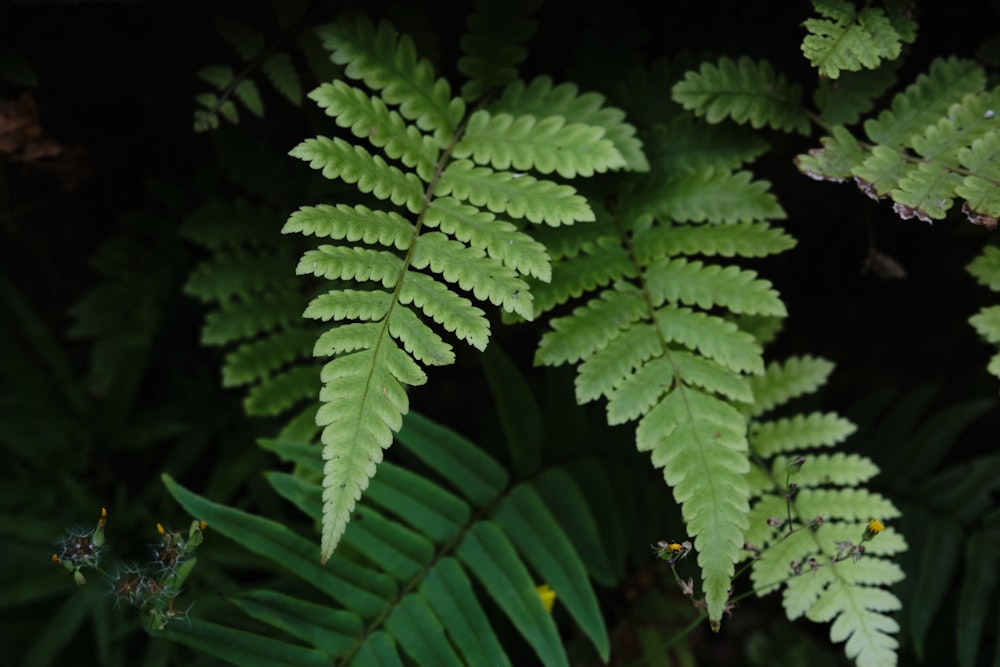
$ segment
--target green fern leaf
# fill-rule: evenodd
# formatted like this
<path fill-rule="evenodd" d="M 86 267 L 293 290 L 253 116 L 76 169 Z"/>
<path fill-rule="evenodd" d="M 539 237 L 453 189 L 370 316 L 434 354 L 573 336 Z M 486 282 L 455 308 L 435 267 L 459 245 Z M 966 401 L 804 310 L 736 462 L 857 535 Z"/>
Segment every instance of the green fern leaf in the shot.
<path fill-rule="evenodd" d="M 378 251 L 360 247 L 348 247 L 328 245 L 320 245 L 317 250 L 306 251 L 295 270 L 298 275 L 310 274 L 331 279 L 370 281 L 380 282 L 386 287 L 391 287 L 399 281 L 403 268 L 403 261 L 393 253 L 385 251 Z"/>
<path fill-rule="evenodd" d="M 494 522 L 481 522 L 469 531 L 458 547 L 456 553 L 504 611 L 538 655 L 543 664 L 557 666 L 569 664 L 554 622 L 541 603 L 527 570 L 517 557 L 513 546 Z"/>
<path fill-rule="evenodd" d="M 416 127 L 407 125 L 400 114 L 389 110 L 381 98 L 369 96 L 364 90 L 352 87 L 341 81 L 323 84 L 308 95 L 328 114 L 334 117 L 339 126 L 349 128 L 356 137 L 367 139 L 375 146 L 382 149 L 389 158 L 402 161 L 405 166 L 415 169 L 420 178 L 428 182 L 432 177 L 438 157 L 439 149 L 431 138 L 421 133 Z"/>
<path fill-rule="evenodd" d="M 755 62 L 745 56 L 736 61 L 723 56 L 716 64 L 704 63 L 698 72 L 688 72 L 683 80 L 673 86 L 672 98 L 684 107 L 714 124 L 728 118 L 742 124 L 749 123 L 756 129 L 768 125 L 774 129 L 808 134 L 809 121 L 801 106 L 801 87 L 787 82 L 783 75 L 778 75 L 767 61 Z"/>
<path fill-rule="evenodd" d="M 324 176 L 329 179 L 341 179 L 348 183 L 355 183 L 362 192 L 371 193 L 379 199 L 388 200 L 397 205 L 404 205 L 412 212 L 420 212 L 423 203 L 424 189 L 418 177 L 412 173 L 406 173 L 386 163 L 380 156 L 371 154 L 360 146 L 354 146 L 343 140 L 323 137 L 304 140 L 289 154 L 308 162 L 313 169 L 321 169 Z"/>
<path fill-rule="evenodd" d="M 680 171 L 699 171 L 703 169 L 726 170 L 734 169 L 754 160 L 767 150 L 768 144 L 755 133 L 746 128 L 732 125 L 713 125 L 687 114 L 679 114 L 667 122 L 655 125 L 644 147 L 655 172 L 668 174 Z"/>
<path fill-rule="evenodd" d="M 827 360 L 808 357 L 791 357 L 782 364 L 775 362 L 768 365 L 764 373 L 750 378 L 754 398 L 752 415 L 757 416 L 765 413 L 777 406 L 802 395 L 814 392 L 826 382 L 833 369 L 833 364 Z"/>
<path fill-rule="evenodd" d="M 602 396 L 610 396 L 618 382 L 629 374 L 637 367 L 660 351 L 660 345 L 655 328 L 650 325 L 640 323 L 628 328 L 620 335 L 598 350 L 579 365 L 575 386 L 577 399 L 580 403 L 588 402 Z"/>
<path fill-rule="evenodd" d="M 443 558 L 427 573 L 418 590 L 425 597 L 439 619 L 445 620 L 449 634 L 454 640 L 468 665 L 485 664 L 495 664 L 501 667 L 509 667 L 510 663 L 490 625 L 490 621 L 477 601 L 471 582 L 455 558 Z"/>
<path fill-rule="evenodd" d="M 960 183 L 960 177 L 950 172 L 941 165 L 932 163 L 921 163 L 914 169 L 909 169 L 890 194 L 895 202 L 894 209 L 904 219 L 916 217 L 928 222 L 933 219 L 940 220 L 945 218 L 947 210 L 951 207 L 956 184 Z"/>
<path fill-rule="evenodd" d="M 735 562 L 740 558 L 749 507 L 749 488 L 743 475 L 749 470 L 746 455 L 745 423 L 739 413 L 727 404 L 697 390 L 683 389 L 671 393 L 644 417 L 636 430 L 636 442 L 640 451 L 651 451 L 654 466 L 663 468 L 666 481 L 674 490 L 675 497 L 681 505 L 688 531 L 697 536 L 695 541 L 710 618 L 716 619 L 728 598 Z"/>
<path fill-rule="evenodd" d="M 979 283 L 984 285 L 995 291 L 1000 291 L 1000 248 L 992 246 L 986 246 L 978 257 L 971 262 L 967 268 L 968 272 L 976 278 Z"/>
<path fill-rule="evenodd" d="M 536 363 L 555 365 L 580 361 L 602 348 L 624 328 L 636 321 L 644 314 L 645 307 L 638 289 L 625 283 L 617 283 L 614 288 L 602 292 L 599 298 L 593 299 L 585 306 L 576 309 L 572 315 L 553 319 L 551 323 L 552 330 L 544 334 L 536 352 Z"/>
<path fill-rule="evenodd" d="M 856 71 L 863 68 L 874 69 L 884 60 L 894 60 L 900 55 L 902 39 L 883 9 L 875 7 L 865 7 L 859 11 L 852 3 L 845 0 L 813 0 L 814 9 L 826 19 L 808 19 L 803 24 L 809 33 L 802 42 L 802 52 L 813 66 L 817 67 L 821 76 L 837 79 L 842 71 Z"/>
<path fill-rule="evenodd" d="M 535 315 L 546 312 L 569 298 L 579 296 L 586 291 L 609 284 L 617 277 L 634 275 L 634 270 L 630 263 L 626 252 L 611 239 L 603 238 L 579 256 L 575 262 L 558 264 L 554 267 L 551 283 L 536 285 L 532 290 L 535 297 Z"/>
<path fill-rule="evenodd" d="M 427 316 L 460 339 L 464 340 L 477 349 L 484 350 L 488 342 L 490 331 L 490 326 L 483 311 L 475 306 L 467 299 L 458 295 L 440 283 L 423 274 L 409 271 L 404 278 L 399 294 L 399 302 L 404 305 L 412 302 Z"/>
<path fill-rule="evenodd" d="M 251 79 L 243 79 L 233 90 L 234 95 L 255 115 L 259 117 L 263 116 L 264 110 L 263 102 L 256 84 Z"/>
<path fill-rule="evenodd" d="M 382 459 L 382 450 L 391 444 L 393 432 L 400 428 L 403 414 L 409 409 L 404 385 L 424 384 L 426 377 L 410 356 L 384 335 L 378 347 L 337 357 L 324 367 L 321 380 L 325 385 L 319 396 L 324 403 L 317 414 L 317 423 L 323 427 L 324 458 L 327 462 L 324 471 L 324 529 L 321 550 L 323 563 L 328 560 L 348 524 L 356 503 Z"/>
<path fill-rule="evenodd" d="M 249 416 L 274 416 L 286 411 L 302 401 L 315 398 L 318 390 L 317 366 L 310 364 L 294 367 L 289 370 L 264 378 L 249 391 L 244 401 L 244 408 Z"/>
<path fill-rule="evenodd" d="M 804 447 L 831 446 L 846 439 L 856 428 L 851 422 L 835 414 L 814 413 L 806 416 L 800 415 L 775 421 L 758 422 L 751 431 L 750 438 L 753 448 L 763 456 L 771 456 L 777 453 L 785 452 Z"/>
<path fill-rule="evenodd" d="M 506 221 L 497 219 L 493 214 L 463 204 L 457 200 L 449 197 L 439 197 L 430 203 L 423 223 L 429 227 L 435 227 L 474 248 L 484 249 L 488 255 L 522 275 L 530 275 L 545 283 L 551 280 L 551 262 L 545 246 L 521 231 L 514 225 Z"/>
<path fill-rule="evenodd" d="M 515 272 L 489 257 L 484 252 L 475 250 L 449 239 L 439 232 L 429 232 L 420 236 L 412 256 L 412 266 L 417 269 L 428 267 L 447 281 L 459 285 L 462 289 L 471 290 L 477 299 L 489 301 L 509 312 L 517 313 L 526 319 L 532 319 L 533 315 L 531 294 L 526 283 L 518 278 Z"/>
<path fill-rule="evenodd" d="M 991 227 L 996 226 L 996 219 L 1000 217 L 1000 197 L 997 193 L 996 182 L 998 176 L 997 169 L 997 157 L 1000 153 L 1000 134 L 992 133 L 972 142 L 971 146 L 961 149 L 958 154 L 958 159 L 962 166 L 976 172 L 965 176 L 960 184 L 955 187 L 955 193 L 967 201 L 967 214 L 972 221 Z"/>
<path fill-rule="evenodd" d="M 586 176 L 626 166 L 625 160 L 610 141 L 603 138 L 604 130 L 593 125 L 567 124 L 562 117 L 552 116 L 539 120 L 530 115 L 512 116 L 508 114 L 491 114 L 484 110 L 478 110 L 469 117 L 465 131 L 453 151 L 454 158 L 471 157 L 477 164 L 488 164 L 499 170 L 534 170 L 544 174 L 555 172 L 566 179 L 579 175 Z"/>
<path fill-rule="evenodd" d="M 708 309 L 716 305 L 723 306 L 735 313 L 756 314 L 783 317 L 787 314 L 783 303 L 769 281 L 758 279 L 754 271 L 742 271 L 734 266 L 722 267 L 715 265 L 705 265 L 701 262 L 679 258 L 661 260 L 647 266 L 646 278 L 649 295 L 654 305 L 662 304 L 667 300 Z"/>
<path fill-rule="evenodd" d="M 1000 306 L 992 306 L 981 309 L 977 314 L 970 318 L 970 322 L 979 334 L 989 342 L 995 344 L 1000 342 Z"/>
<path fill-rule="evenodd" d="M 658 226 L 636 232 L 635 238 L 635 257 L 641 264 L 648 264 L 658 257 L 678 255 L 695 255 L 733 257 L 761 257 L 782 252 L 795 246 L 795 240 L 781 229 L 772 227 L 766 223 L 734 223 L 726 226 L 706 225 L 702 226 L 688 225 Z"/>
<path fill-rule="evenodd" d="M 219 310 L 209 313 L 206 317 L 201 340 L 205 345 L 223 345 L 258 335 L 289 324 L 300 318 L 306 300 L 289 299 L 287 294 L 273 294 L 259 295 L 248 301 L 238 300 L 228 300 L 221 302 Z"/>
<path fill-rule="evenodd" d="M 704 222 L 710 220 L 715 223 L 727 224 L 772 219 L 784 219 L 786 215 L 772 193 L 768 192 L 769 183 L 765 181 L 753 181 L 751 172 L 732 172 L 705 169 L 667 179 L 652 192 L 637 199 L 642 206 L 659 217 L 671 219 L 676 222 Z"/>
<path fill-rule="evenodd" d="M 470 102 L 479 99 L 489 92 L 518 78 L 517 66 L 525 60 L 528 51 L 521 45 L 537 31 L 537 23 L 529 18 L 540 6 L 539 0 L 522 0 L 514 3 L 504 0 L 477 0 L 476 10 L 467 21 L 468 31 L 459 41 L 464 54 L 457 62 L 458 70 L 469 79 L 462 89 L 462 97 Z"/>
<path fill-rule="evenodd" d="M 294 360 L 309 357 L 315 340 L 315 332 L 306 329 L 288 328 L 272 337 L 259 340 L 240 347 L 227 355 L 223 369 L 223 386 L 238 386 L 250 383 L 264 377 Z"/>
<path fill-rule="evenodd" d="M 759 344 L 752 336 L 739 330 L 735 324 L 715 316 L 681 307 L 665 306 L 656 311 L 656 320 L 667 340 L 680 343 L 688 347 L 734 371 L 754 373 L 764 371 Z"/>
<path fill-rule="evenodd" d="M 577 86 L 571 83 L 565 83 L 555 86 L 549 77 L 541 76 L 526 84 L 520 80 L 511 81 L 504 89 L 501 96 L 489 106 L 491 113 L 529 114 L 537 118 L 560 117 L 570 124 L 582 124 L 604 129 L 604 138 L 610 142 L 624 160 L 626 168 L 636 171 L 648 171 L 649 165 L 643 150 L 643 144 L 636 136 L 636 127 L 624 121 L 625 113 L 619 109 L 604 106 L 605 99 L 601 94 L 590 92 L 581 94 Z"/>
<path fill-rule="evenodd" d="M 877 118 L 866 121 L 864 127 L 869 139 L 880 145 L 899 147 L 906 145 L 927 127 L 945 115 L 953 102 L 967 94 L 981 92 L 986 82 L 981 68 L 972 62 L 951 58 L 946 60 L 937 58 L 931 65 L 929 72 L 918 77 L 915 83 L 893 99 L 891 110 L 884 110 Z"/>
<path fill-rule="evenodd" d="M 484 206 L 493 213 L 504 214 L 517 219 L 524 218 L 535 223 L 544 223 L 554 226 L 594 220 L 594 215 L 586 200 L 570 186 L 545 180 L 539 180 L 529 175 L 506 172 L 496 172 L 483 167 L 476 167 L 470 160 L 455 160 L 446 167 L 437 184 L 436 194 L 440 196 L 451 195 L 457 199 L 467 201 L 475 206 Z"/>
<path fill-rule="evenodd" d="M 302 207 L 291 215 L 282 229 L 282 234 L 297 233 L 353 242 L 360 241 L 369 244 L 377 244 L 402 250 L 407 248 L 415 230 L 413 225 L 396 212 L 372 210 L 362 205 L 352 206 L 340 204 L 336 206 L 323 205 Z"/>
<path fill-rule="evenodd" d="M 459 98 L 452 98 L 450 86 L 445 79 L 436 79 L 429 61 L 418 58 L 412 39 L 405 35 L 398 37 L 391 25 L 383 21 L 377 27 L 362 15 L 325 26 L 317 30 L 334 63 L 346 66 L 344 72 L 350 78 L 363 80 L 368 87 L 379 92 L 387 103 L 398 106 L 403 117 L 414 122 L 421 130 L 434 132 L 440 137 L 454 135 L 465 112 L 464 102 Z"/>
<path fill-rule="evenodd" d="M 887 613 L 900 608 L 899 600 L 885 588 L 903 579 L 901 568 L 884 558 L 906 549 L 900 535 L 880 522 L 899 516 L 899 511 L 886 499 L 857 486 L 877 474 L 877 467 L 867 458 L 854 454 L 814 454 L 808 448 L 829 445 L 846 437 L 855 427 L 836 415 L 814 413 L 768 422 L 751 423 L 750 446 L 759 464 L 747 478 L 754 498 L 745 539 L 755 555 L 750 575 L 760 596 L 783 586 L 783 604 L 790 620 L 804 616 L 816 622 L 831 622 L 831 640 L 846 643 L 845 653 L 859 665 L 895 665 L 898 625 Z M 752 379 L 761 402 L 750 407 L 751 414 L 760 414 L 803 393 L 815 390 L 826 378 L 832 367 L 822 360 L 806 358 L 770 365 L 766 373 Z"/>
<path fill-rule="evenodd" d="M 545 247 L 521 229 L 520 219 L 557 226 L 595 218 L 587 202 L 572 187 L 509 169 L 578 176 L 623 166 L 625 162 L 600 125 L 571 122 L 560 111 L 539 119 L 523 114 L 492 114 L 483 109 L 466 116 L 464 101 L 451 96 L 449 82 L 436 78 L 428 61 L 417 58 L 411 38 L 398 36 L 387 22 L 376 26 L 361 16 L 328 25 L 319 31 L 335 63 L 345 65 L 346 76 L 362 81 L 373 93 L 338 82 L 323 85 L 309 95 L 336 123 L 376 149 L 374 153 L 339 138 L 318 137 L 304 141 L 291 152 L 330 178 L 345 181 L 387 203 L 387 211 L 373 211 L 364 206 L 322 205 L 302 208 L 291 216 L 283 229 L 338 241 L 303 253 L 296 273 L 334 280 L 334 289 L 311 300 L 303 316 L 338 323 L 317 340 L 313 353 L 334 356 L 324 369 L 318 421 L 324 428 L 323 559 L 329 559 L 350 518 L 350 513 L 407 410 L 406 387 L 425 382 L 423 366 L 453 363 L 456 355 L 435 326 L 480 349 L 486 348 L 491 328 L 478 304 L 488 302 L 527 320 L 536 314 L 531 286 L 522 276 L 548 281 L 553 271 Z M 600 119 L 608 116 L 599 108 L 591 111 Z"/>
<path fill-rule="evenodd" d="M 295 106 L 301 106 L 303 99 L 302 85 L 298 73 L 293 64 L 290 56 L 284 52 L 276 52 L 267 57 L 261 64 L 261 69 L 271 82 L 275 89 L 290 102 Z"/>
<path fill-rule="evenodd" d="M 843 182 L 851 179 L 857 165 L 866 159 L 867 154 L 851 133 L 843 127 L 834 127 L 831 136 L 821 138 L 822 148 L 810 150 L 808 154 L 796 156 L 795 163 L 798 169 L 806 175 L 815 180 L 827 180 L 837 182 Z M 887 189 L 882 183 L 882 177 L 869 174 L 868 183 L 878 183 L 884 193 Z M 883 147 L 875 147 L 874 151 L 887 151 L 891 159 L 897 159 L 898 154 Z"/>
<path fill-rule="evenodd" d="M 231 67 L 218 65 L 216 66 L 210 66 L 203 68 L 197 72 L 197 76 L 203 80 L 214 85 L 218 90 L 224 90 L 230 86 L 235 76 Z"/>

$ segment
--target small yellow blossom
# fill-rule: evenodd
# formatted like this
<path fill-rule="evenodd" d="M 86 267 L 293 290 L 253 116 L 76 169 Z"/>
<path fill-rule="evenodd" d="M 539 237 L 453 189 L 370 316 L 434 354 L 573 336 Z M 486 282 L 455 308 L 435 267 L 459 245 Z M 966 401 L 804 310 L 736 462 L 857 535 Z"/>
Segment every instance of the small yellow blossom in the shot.
<path fill-rule="evenodd" d="M 160 535 L 164 535 L 165 534 L 165 530 L 162 524 L 163 523 L 157 522 L 156 527 L 157 531 Z"/>
<path fill-rule="evenodd" d="M 862 537 L 863 542 L 871 539 L 884 530 L 885 527 L 883 523 L 877 519 L 872 518 L 868 523 L 865 531 Z"/>
<path fill-rule="evenodd" d="M 543 584 L 536 587 L 536 592 L 539 596 L 546 610 L 551 613 L 557 596 L 554 590 L 547 584 Z"/>

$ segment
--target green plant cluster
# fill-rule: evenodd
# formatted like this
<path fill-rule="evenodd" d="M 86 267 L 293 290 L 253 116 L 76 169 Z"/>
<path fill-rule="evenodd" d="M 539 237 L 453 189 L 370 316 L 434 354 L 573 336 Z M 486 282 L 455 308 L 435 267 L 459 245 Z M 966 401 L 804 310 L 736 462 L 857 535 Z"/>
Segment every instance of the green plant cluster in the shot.
<path fill-rule="evenodd" d="M 222 16 L 213 25 L 242 63 L 202 67 L 194 125 L 215 146 L 224 177 L 193 176 L 194 202 L 155 185 L 170 222 L 157 231 L 143 213 L 121 223 L 122 230 L 94 256 L 102 281 L 74 309 L 73 337 L 89 341 L 88 392 L 22 296 L 4 282 L 0 342 L 31 345 L 41 362 L 9 356 L 16 374 L 32 378 L 24 395 L 0 391 L 4 406 L 67 404 L 72 419 L 53 423 L 38 437 L 90 447 L 100 438 L 79 425 L 97 424 L 122 452 L 176 439 L 206 448 L 216 369 L 189 382 L 174 376 L 169 395 L 195 386 L 204 410 L 144 412 L 137 401 L 175 308 L 199 308 L 201 345 L 215 349 L 219 386 L 244 390 L 242 407 L 227 410 L 239 424 L 235 445 L 217 423 L 219 470 L 200 470 L 197 457 L 167 456 L 154 476 L 193 521 L 187 534 L 162 530 L 157 562 L 166 563 L 155 577 L 136 565 L 119 571 L 111 592 L 146 618 L 145 632 L 177 652 L 238 665 L 694 664 L 689 638 L 725 643 L 742 605 L 780 605 L 784 626 L 747 644 L 752 664 L 800 664 L 805 646 L 831 664 L 898 665 L 902 656 L 940 660 L 927 634 L 954 606 L 954 663 L 966 667 L 997 657 L 1000 458 L 993 451 L 955 463 L 948 452 L 966 428 L 996 405 L 992 399 L 963 401 L 922 420 L 933 393 L 865 394 L 850 411 L 822 407 L 835 376 L 823 345 L 786 355 L 779 344 L 796 304 L 768 276 L 797 251 L 797 221 L 772 182 L 771 147 L 815 144 L 787 169 L 803 181 L 850 182 L 904 220 L 971 222 L 967 234 L 984 234 L 1000 217 L 999 108 L 990 62 L 939 54 L 909 85 L 897 83 L 911 46 L 918 43 L 919 11 L 904 1 L 812 0 L 813 14 L 802 18 L 802 64 L 788 73 L 760 54 L 670 55 L 623 65 L 613 75 L 579 69 L 577 79 L 531 60 L 533 40 L 552 18 L 539 1 L 476 0 L 458 37 L 443 48 L 415 19 L 410 33 L 384 15 L 275 3 L 275 32 Z M 3 418 L 2 441 L 17 460 L 11 499 L 46 475 L 27 419 Z M 287 155 L 255 153 L 238 112 L 291 114 L 301 120 Z M 73 532 L 53 560 L 82 583 L 105 549 L 104 516 L 94 531 Z M 478 437 L 463 436 L 449 418 L 485 383 L 493 400 Z M 992 291 L 1000 291 L 1000 251 L 981 241 L 967 273 Z M 969 312 L 969 333 L 1000 346 L 1000 305 Z M 82 626 L 94 596 L 66 604 L 64 641 Z M 296 110 L 272 111 L 256 81 L 263 75 Z M 798 618 L 821 624 L 836 652 L 808 638 Z M 25 664 L 53 664 L 55 650 L 37 641 Z M 173 607 L 184 583 L 204 608 Z M 4 535 L 24 505 L 4 501 Z M 800 637 L 783 647 L 777 635 L 792 630 Z M 1000 353 L 985 369 L 1000 378 Z"/>

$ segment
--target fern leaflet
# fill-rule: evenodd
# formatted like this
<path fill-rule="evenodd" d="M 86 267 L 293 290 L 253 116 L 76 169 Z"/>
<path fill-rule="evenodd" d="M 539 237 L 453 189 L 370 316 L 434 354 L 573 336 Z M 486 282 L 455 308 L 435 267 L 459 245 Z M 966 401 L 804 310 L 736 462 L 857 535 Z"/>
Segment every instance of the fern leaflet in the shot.
<path fill-rule="evenodd" d="M 768 399 L 749 408 L 755 417 L 750 430 L 750 445 L 756 464 L 747 478 L 755 497 L 746 534 L 747 547 L 753 555 L 751 578 L 759 596 L 783 587 L 783 604 L 790 619 L 804 616 L 816 622 L 831 623 L 830 637 L 833 642 L 846 642 L 845 653 L 860 666 L 895 665 L 898 625 L 887 613 L 900 609 L 899 600 L 885 587 L 903 579 L 903 571 L 887 557 L 906 549 L 902 536 L 882 522 L 900 516 L 892 502 L 858 487 L 879 472 L 869 459 L 856 455 L 815 453 L 808 450 L 817 446 L 830 446 L 845 439 L 855 427 L 838 416 L 815 413 L 777 420 L 761 420 L 760 415 L 798 395 L 815 390 L 832 368 L 825 361 L 809 358 L 792 358 L 783 365 L 774 365 L 752 381 L 756 390 Z"/>

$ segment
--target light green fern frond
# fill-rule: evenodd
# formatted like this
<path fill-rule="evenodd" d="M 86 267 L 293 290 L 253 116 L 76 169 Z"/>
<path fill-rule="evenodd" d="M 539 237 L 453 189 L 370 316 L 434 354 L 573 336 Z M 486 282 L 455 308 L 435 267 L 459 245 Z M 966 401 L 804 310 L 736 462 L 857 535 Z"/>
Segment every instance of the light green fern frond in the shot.
<path fill-rule="evenodd" d="M 705 62 L 697 72 L 688 72 L 684 79 L 674 85 L 671 92 L 674 100 L 710 123 L 718 123 L 728 117 L 740 124 L 748 123 L 757 129 L 767 125 L 775 129 L 806 134 L 809 129 L 809 120 L 801 106 L 802 88 L 797 84 L 791 84 L 766 61 L 755 62 L 745 56 L 736 61 L 724 56 L 715 64 Z"/>
<path fill-rule="evenodd" d="M 802 42 L 802 52 L 814 67 L 818 69 L 821 76 L 837 79 L 843 71 L 857 71 L 863 68 L 874 69 L 884 60 L 893 60 L 899 57 L 903 43 L 912 42 L 915 37 L 915 24 L 897 12 L 893 17 L 899 25 L 900 32 L 886 11 L 878 7 L 866 6 L 859 10 L 850 0 L 813 0 L 814 10 L 825 18 L 809 18 L 803 25 L 809 33 Z"/>
<path fill-rule="evenodd" d="M 350 519 L 351 511 L 373 474 L 408 408 L 406 388 L 427 381 L 423 367 L 453 363 L 456 354 L 439 329 L 481 350 L 489 343 L 490 327 L 482 306 L 488 303 L 527 320 L 535 314 L 529 278 L 548 281 L 552 268 L 544 246 L 527 234 L 525 221 L 556 226 L 594 218 L 587 201 L 569 185 L 544 178 L 548 173 L 571 179 L 627 166 L 606 126 L 614 126 L 624 142 L 620 113 L 607 113 L 589 97 L 582 106 L 574 92 L 539 115 L 508 103 L 501 113 L 488 104 L 468 114 L 464 99 L 452 96 L 450 82 L 436 76 L 429 62 L 418 57 L 412 39 L 397 34 L 391 25 L 357 16 L 323 27 L 319 32 L 334 62 L 345 66 L 345 76 L 365 83 L 364 89 L 339 80 L 319 87 L 309 95 L 342 127 L 372 150 L 336 136 L 307 139 L 290 152 L 330 178 L 353 184 L 379 207 L 340 204 L 303 207 L 291 216 L 283 232 L 313 235 L 322 243 L 302 256 L 296 272 L 333 281 L 329 291 L 312 300 L 304 316 L 335 324 L 316 341 L 315 354 L 334 357 L 325 365 L 318 422 L 323 428 L 325 468 L 322 559 L 329 559 Z M 605 124 L 589 123 L 583 109 Z"/>
<path fill-rule="evenodd" d="M 755 417 L 750 429 L 750 446 L 755 464 L 747 477 L 754 499 L 745 536 L 749 552 L 753 555 L 751 578 L 759 596 L 782 588 L 784 606 L 790 620 L 804 616 L 816 622 L 831 623 L 830 635 L 833 642 L 846 642 L 845 653 L 859 665 L 896 665 L 898 623 L 888 614 L 901 608 L 898 598 L 886 588 L 904 578 L 902 570 L 887 557 L 906 549 L 902 536 L 885 523 L 899 516 L 898 510 L 886 499 L 861 487 L 879 471 L 867 457 L 840 453 L 815 453 L 812 448 L 833 445 L 844 440 L 855 428 L 837 415 L 815 413 L 774 420 L 761 420 L 759 416 L 799 395 L 816 390 L 833 368 L 826 361 L 810 358 L 791 358 L 783 365 L 770 365 L 764 374 L 753 378 L 753 386 L 763 401 L 748 408 Z"/>
<path fill-rule="evenodd" d="M 821 139 L 822 147 L 797 158 L 798 168 L 812 178 L 839 181 L 853 178 L 864 192 L 875 199 L 888 198 L 894 202 L 894 211 L 904 219 L 915 217 L 928 222 L 945 218 L 956 199 L 963 199 L 962 211 L 971 222 L 993 228 L 1000 213 L 1000 199 L 995 185 L 1000 178 L 995 159 L 1000 152 L 1000 133 L 997 126 L 997 115 L 1000 108 L 1000 89 L 985 90 L 985 72 L 975 63 L 952 58 L 934 60 L 927 74 L 920 75 L 914 83 L 894 98 L 890 108 L 863 123 L 869 142 L 861 142 L 843 126 L 833 126 L 830 136 Z"/>
<path fill-rule="evenodd" d="M 645 174 L 637 188 L 601 195 L 609 209 L 596 209 L 596 221 L 580 229 L 568 228 L 561 243 L 559 229 L 543 235 L 555 258 L 551 284 L 535 288 L 537 313 L 545 312 L 567 302 L 580 303 L 571 312 L 554 317 L 536 352 L 536 364 L 580 363 L 575 385 L 578 403 L 606 397 L 608 421 L 613 425 L 637 420 L 636 442 L 639 451 L 648 451 L 681 505 L 688 533 L 694 538 L 710 620 L 717 627 L 727 601 L 736 562 L 740 559 L 750 491 L 745 477 L 749 464 L 743 405 L 753 399 L 747 376 L 764 370 L 760 343 L 732 320 L 739 313 L 783 318 L 785 307 L 772 285 L 752 271 L 714 261 L 720 256 L 758 257 L 785 250 L 795 241 L 765 221 L 785 216 L 763 182 L 754 182 L 749 172 L 732 172 L 743 160 L 730 161 L 728 170 L 711 155 L 717 148 L 709 139 L 701 150 L 714 167 L 684 167 Z M 652 154 L 669 155 L 674 141 L 693 154 L 699 147 L 689 136 L 657 129 L 646 142 Z M 680 126 L 674 118 L 667 118 L 668 127 Z"/>

